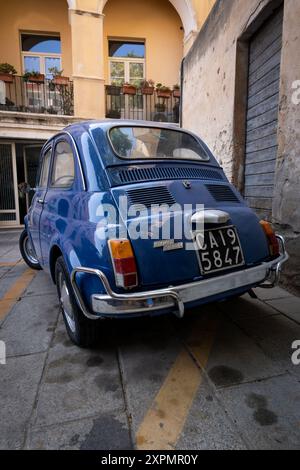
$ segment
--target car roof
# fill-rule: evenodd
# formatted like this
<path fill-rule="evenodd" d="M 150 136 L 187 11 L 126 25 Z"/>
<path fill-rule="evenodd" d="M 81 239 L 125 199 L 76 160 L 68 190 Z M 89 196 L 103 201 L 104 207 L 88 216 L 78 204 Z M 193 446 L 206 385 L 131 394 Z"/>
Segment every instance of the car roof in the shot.
<path fill-rule="evenodd" d="M 96 128 L 99 128 L 104 130 L 108 130 L 112 128 L 117 126 L 140 127 L 146 127 L 161 128 L 175 130 L 181 130 L 178 124 L 166 123 L 155 122 L 151 121 L 135 120 L 125 120 L 119 119 L 115 120 L 109 119 L 102 120 L 91 120 L 83 121 L 76 123 L 70 125 L 65 128 L 66 131 L 71 133 L 71 135 L 74 131 L 77 135 L 81 128 L 81 132 L 93 130 Z"/>

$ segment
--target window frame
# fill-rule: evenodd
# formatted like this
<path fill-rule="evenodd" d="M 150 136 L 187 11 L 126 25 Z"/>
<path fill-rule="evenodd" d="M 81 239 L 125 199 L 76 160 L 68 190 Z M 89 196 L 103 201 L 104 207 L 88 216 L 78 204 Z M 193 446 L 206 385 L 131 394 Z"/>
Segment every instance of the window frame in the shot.
<path fill-rule="evenodd" d="M 67 191 L 71 190 L 74 186 L 76 182 L 76 160 L 72 143 L 67 139 L 63 137 L 59 137 L 55 142 L 52 149 L 52 158 L 51 171 L 49 175 L 48 184 L 49 189 L 56 190 Z M 68 144 L 71 150 L 73 158 L 74 168 L 74 179 L 72 183 L 68 186 L 56 186 L 52 184 L 52 181 L 53 173 L 55 169 L 55 160 L 56 156 L 55 152 L 57 147 L 61 142 L 66 143 Z"/>
<path fill-rule="evenodd" d="M 40 163 L 40 168 L 37 177 L 37 183 L 36 185 L 38 189 L 47 190 L 49 186 L 49 178 L 52 167 L 53 146 L 53 143 L 52 143 L 44 149 L 42 151 L 42 155 Z M 46 154 L 50 151 L 49 163 L 48 170 L 48 176 L 46 182 L 46 186 L 41 186 L 41 176 L 42 178 L 45 162 L 45 158 Z"/>
<path fill-rule="evenodd" d="M 56 58 L 60 60 L 60 71 L 63 67 L 62 60 L 62 53 L 47 53 L 37 52 L 23 51 L 22 44 L 22 35 L 43 36 L 51 38 L 55 38 L 60 37 L 60 42 L 62 45 L 61 37 L 59 33 L 53 33 L 31 32 L 21 31 L 19 36 L 20 42 L 21 60 L 23 73 L 27 72 L 26 71 L 25 64 L 25 56 L 36 57 L 40 59 L 40 69 L 39 73 L 45 75 L 46 79 L 46 71 L 45 66 L 46 62 L 46 58 Z"/>
<path fill-rule="evenodd" d="M 139 125 L 133 124 L 131 125 L 126 124 L 122 125 L 116 125 L 109 128 L 106 133 L 110 146 L 114 154 L 118 158 L 127 162 L 132 161 L 144 161 L 142 162 L 159 161 L 161 162 L 166 161 L 173 161 L 188 162 L 188 161 L 200 164 L 211 162 L 211 158 L 209 153 L 204 146 L 199 138 L 195 135 L 191 133 L 181 129 L 176 129 L 165 127 L 153 126 Z M 167 130 L 180 133 L 189 136 L 194 139 L 201 148 L 203 152 L 207 157 L 206 159 L 201 159 L 199 155 L 199 159 L 184 158 L 173 158 L 175 157 L 165 158 L 154 157 L 148 158 L 135 158 L 125 157 L 119 154 L 115 149 L 110 136 L 110 132 L 117 128 L 129 128 L 133 128 Z"/>

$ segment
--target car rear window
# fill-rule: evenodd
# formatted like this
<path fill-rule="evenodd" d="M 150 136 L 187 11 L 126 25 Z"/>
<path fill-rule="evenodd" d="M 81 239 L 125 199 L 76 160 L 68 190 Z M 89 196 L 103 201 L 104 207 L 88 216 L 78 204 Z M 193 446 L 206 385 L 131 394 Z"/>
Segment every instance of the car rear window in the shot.
<path fill-rule="evenodd" d="M 142 159 L 174 159 L 187 160 L 208 161 L 209 157 L 205 150 L 192 135 L 185 132 L 170 129 L 146 127 L 114 127 L 109 131 L 110 140 L 114 151 L 119 157 L 133 160 Z"/>

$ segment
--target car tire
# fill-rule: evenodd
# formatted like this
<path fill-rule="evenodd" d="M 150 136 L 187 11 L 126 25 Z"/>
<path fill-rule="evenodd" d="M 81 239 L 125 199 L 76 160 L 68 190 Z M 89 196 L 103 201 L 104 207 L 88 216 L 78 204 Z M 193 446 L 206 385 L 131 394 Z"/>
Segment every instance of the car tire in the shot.
<path fill-rule="evenodd" d="M 19 248 L 22 256 L 26 264 L 31 268 L 35 270 L 42 270 L 42 268 L 38 261 L 28 234 L 27 230 L 25 229 L 24 229 L 20 236 L 19 241 Z"/>
<path fill-rule="evenodd" d="M 70 277 L 64 261 L 63 257 L 59 257 L 56 262 L 55 271 L 55 278 L 57 289 L 60 307 L 68 335 L 72 342 L 76 345 L 83 348 L 90 348 L 96 345 L 99 339 L 99 320 L 91 320 L 86 317 L 78 306 L 70 280 Z"/>

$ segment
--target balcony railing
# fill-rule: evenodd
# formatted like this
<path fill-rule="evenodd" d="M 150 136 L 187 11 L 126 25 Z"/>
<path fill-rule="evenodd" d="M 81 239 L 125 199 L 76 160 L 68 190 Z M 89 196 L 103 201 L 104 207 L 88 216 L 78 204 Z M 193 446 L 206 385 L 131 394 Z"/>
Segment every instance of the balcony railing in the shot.
<path fill-rule="evenodd" d="M 25 81 L 23 77 L 19 76 L 13 76 L 10 82 L 0 82 L 0 110 L 19 112 L 37 113 L 63 115 L 74 115 L 73 83 L 69 82 L 64 84 L 56 84 L 54 80 L 45 79 L 41 82 Z"/>
<path fill-rule="evenodd" d="M 106 88 L 106 117 L 114 119 L 146 120 L 151 121 L 162 122 L 179 123 L 180 113 L 180 92 L 170 92 L 164 93 L 154 89 L 143 89 L 139 88 L 133 91 L 132 94 L 127 94 L 123 87 L 113 86 L 108 85 Z"/>

